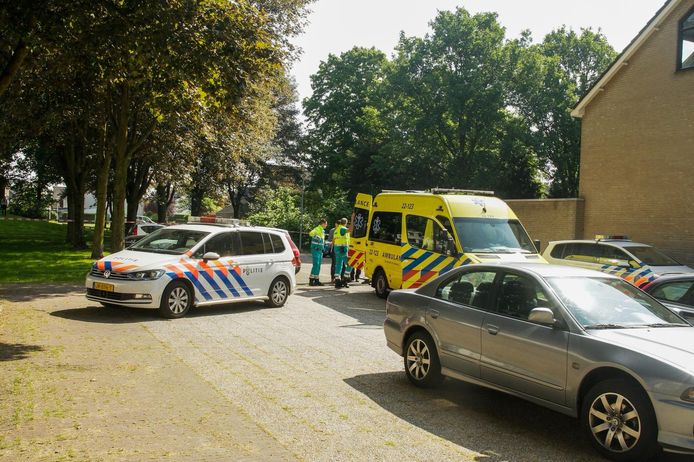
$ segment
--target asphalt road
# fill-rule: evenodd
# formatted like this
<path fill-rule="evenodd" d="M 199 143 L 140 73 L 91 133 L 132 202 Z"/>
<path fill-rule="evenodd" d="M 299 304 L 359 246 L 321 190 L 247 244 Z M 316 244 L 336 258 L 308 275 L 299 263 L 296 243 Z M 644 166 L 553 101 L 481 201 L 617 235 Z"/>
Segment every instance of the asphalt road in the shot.
<path fill-rule="evenodd" d="M 384 304 L 368 285 L 354 285 L 349 289 L 336 290 L 331 287 L 309 287 L 306 283 L 308 267 L 300 275 L 298 290 L 283 308 L 267 308 L 261 303 L 247 303 L 196 309 L 181 320 L 162 320 L 154 312 L 131 309 L 116 310 L 97 307 L 79 296 L 71 295 L 68 303 L 61 303 L 61 310 L 50 313 L 68 322 L 84 321 L 85 314 L 104 313 L 103 321 L 134 329 L 137 324 L 161 344 L 168 353 L 217 393 L 268 439 L 281 448 L 282 458 L 316 461 L 353 460 L 423 461 L 468 460 L 496 462 L 507 461 L 588 461 L 601 460 L 583 437 L 576 420 L 507 395 L 449 379 L 438 389 L 422 390 L 410 385 L 403 372 L 402 359 L 386 346 L 382 330 Z M 182 381 L 171 379 L 171 395 Z M 663 461 L 685 461 L 682 457 L 666 456 Z"/>

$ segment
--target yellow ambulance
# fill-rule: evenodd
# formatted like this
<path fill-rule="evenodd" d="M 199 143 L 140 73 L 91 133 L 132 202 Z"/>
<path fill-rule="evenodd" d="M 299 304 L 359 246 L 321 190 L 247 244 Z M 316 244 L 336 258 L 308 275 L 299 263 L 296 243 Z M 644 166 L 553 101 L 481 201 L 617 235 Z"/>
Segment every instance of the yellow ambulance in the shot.
<path fill-rule="evenodd" d="M 365 232 L 365 274 L 370 280 L 378 296 L 385 298 L 391 289 L 406 288 L 417 288 L 429 280 L 455 267 L 467 264 L 517 261 L 522 262 L 546 262 L 538 253 L 539 244 L 531 241 L 525 229 L 509 206 L 500 199 L 493 197 L 493 192 L 449 189 L 434 189 L 430 191 L 385 191 L 373 198 L 367 226 Z"/>

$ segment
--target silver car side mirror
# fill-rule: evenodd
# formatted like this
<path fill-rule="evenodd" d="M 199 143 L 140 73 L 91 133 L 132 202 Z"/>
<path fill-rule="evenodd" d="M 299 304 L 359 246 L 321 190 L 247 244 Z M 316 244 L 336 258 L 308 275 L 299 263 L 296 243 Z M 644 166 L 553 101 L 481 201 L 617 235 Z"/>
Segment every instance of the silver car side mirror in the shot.
<path fill-rule="evenodd" d="M 538 307 L 531 310 L 528 317 L 529 321 L 544 325 L 552 326 L 556 325 L 556 320 L 553 312 L 550 308 L 542 307 Z"/>
<path fill-rule="evenodd" d="M 202 259 L 206 262 L 210 260 L 218 260 L 220 257 L 220 255 L 215 252 L 208 252 L 203 255 Z"/>

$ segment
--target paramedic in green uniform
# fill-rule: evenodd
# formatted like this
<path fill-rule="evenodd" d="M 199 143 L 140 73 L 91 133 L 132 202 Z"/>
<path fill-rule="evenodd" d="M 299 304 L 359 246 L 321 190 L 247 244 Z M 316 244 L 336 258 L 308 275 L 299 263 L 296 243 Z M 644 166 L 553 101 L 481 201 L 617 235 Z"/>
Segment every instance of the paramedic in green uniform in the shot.
<path fill-rule="evenodd" d="M 322 286 L 323 284 L 319 280 L 320 269 L 322 261 L 325 241 L 324 238 L 325 229 L 327 226 L 327 219 L 321 219 L 320 224 L 308 233 L 311 239 L 311 246 L 312 264 L 313 264 L 309 278 L 309 286 Z"/>
<path fill-rule="evenodd" d="M 335 268 L 334 272 L 335 284 L 335 288 L 345 287 L 349 287 L 347 280 L 344 275 L 350 275 L 351 269 L 348 264 L 348 255 L 350 240 L 350 234 L 348 229 L 346 226 L 348 222 L 347 218 L 342 218 L 339 225 L 335 230 L 333 240 L 333 246 L 335 254 Z"/>

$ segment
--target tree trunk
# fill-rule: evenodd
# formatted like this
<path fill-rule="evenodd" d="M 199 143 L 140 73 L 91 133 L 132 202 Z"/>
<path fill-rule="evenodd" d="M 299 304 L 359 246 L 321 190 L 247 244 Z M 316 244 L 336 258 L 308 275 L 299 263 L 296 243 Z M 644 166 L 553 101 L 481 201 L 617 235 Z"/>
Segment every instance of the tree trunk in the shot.
<path fill-rule="evenodd" d="M 94 259 L 101 259 L 104 255 L 104 240 L 106 220 L 107 202 L 108 183 L 111 160 L 111 154 L 104 150 L 104 158 L 97 169 L 97 180 L 96 189 L 97 209 L 95 217 L 95 227 L 94 236 L 92 244 L 92 252 L 91 257 Z"/>
<path fill-rule="evenodd" d="M 115 167 L 113 185 L 113 200 L 112 204 L 113 210 L 111 224 L 111 235 L 112 241 L 111 248 L 113 252 L 121 251 L 124 247 L 125 227 L 125 202 L 128 164 L 129 160 L 125 154 L 115 157 Z"/>
<path fill-rule="evenodd" d="M 168 220 L 168 215 L 169 209 L 173 201 L 174 189 L 171 183 L 167 182 L 166 184 L 161 183 L 157 183 L 156 188 L 157 212 L 157 223 L 166 223 Z"/>
<path fill-rule="evenodd" d="M 7 90 L 9 86 L 19 72 L 25 60 L 29 53 L 29 49 L 23 39 L 20 39 L 16 46 L 10 59 L 0 75 L 0 96 L 2 96 Z"/>
<path fill-rule="evenodd" d="M 127 202 L 127 222 L 136 222 L 139 205 L 147 191 L 151 182 L 151 164 L 145 159 L 139 159 L 130 163 L 126 190 L 127 194 L 126 198 Z"/>
<path fill-rule="evenodd" d="M 82 250 L 87 248 L 84 232 L 84 185 L 82 189 L 78 190 L 73 200 L 74 206 L 74 222 L 73 231 L 72 248 Z"/>
<path fill-rule="evenodd" d="M 200 216 L 202 208 L 202 203 L 204 196 L 204 190 L 194 187 L 190 192 L 190 216 Z"/>
<path fill-rule="evenodd" d="M 71 182 L 66 181 L 66 187 L 65 194 L 66 192 L 67 214 L 66 241 L 68 243 L 72 243 L 74 234 L 75 222 L 75 203 L 74 198 L 75 194 L 70 183 Z"/>

